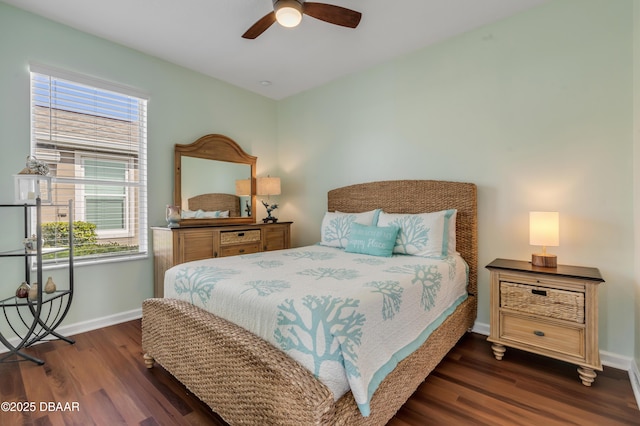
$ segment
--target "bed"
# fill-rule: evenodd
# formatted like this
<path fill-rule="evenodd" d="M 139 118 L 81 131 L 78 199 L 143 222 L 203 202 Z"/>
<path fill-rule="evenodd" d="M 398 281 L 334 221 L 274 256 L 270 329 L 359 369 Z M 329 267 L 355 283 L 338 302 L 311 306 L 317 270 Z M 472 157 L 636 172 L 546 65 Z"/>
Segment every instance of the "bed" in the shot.
<path fill-rule="evenodd" d="M 168 298 L 146 300 L 143 304 L 142 341 L 147 367 L 152 367 L 155 360 L 230 424 L 270 424 L 381 425 L 386 423 L 405 402 L 429 373 L 473 324 L 477 309 L 477 241 L 476 186 L 468 183 L 415 180 L 405 180 L 358 184 L 333 190 L 328 193 L 328 212 L 358 213 L 381 209 L 385 212 L 415 214 L 456 208 L 455 234 L 456 248 L 468 266 L 466 297 L 459 300 L 452 311 L 416 350 L 401 360 L 380 383 L 368 402 L 365 416 L 350 390 L 336 400 L 327 386 L 305 367 L 274 345 L 236 325 L 186 301 Z"/>

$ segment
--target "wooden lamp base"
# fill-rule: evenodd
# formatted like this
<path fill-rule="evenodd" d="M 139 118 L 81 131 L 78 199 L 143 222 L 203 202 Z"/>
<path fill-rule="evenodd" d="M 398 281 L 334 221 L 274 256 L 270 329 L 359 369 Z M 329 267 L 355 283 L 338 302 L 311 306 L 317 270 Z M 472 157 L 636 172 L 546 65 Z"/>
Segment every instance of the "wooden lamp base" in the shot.
<path fill-rule="evenodd" d="M 552 268 L 557 268 L 557 256 L 552 254 L 548 254 L 532 254 L 532 265 L 534 266 Z"/>

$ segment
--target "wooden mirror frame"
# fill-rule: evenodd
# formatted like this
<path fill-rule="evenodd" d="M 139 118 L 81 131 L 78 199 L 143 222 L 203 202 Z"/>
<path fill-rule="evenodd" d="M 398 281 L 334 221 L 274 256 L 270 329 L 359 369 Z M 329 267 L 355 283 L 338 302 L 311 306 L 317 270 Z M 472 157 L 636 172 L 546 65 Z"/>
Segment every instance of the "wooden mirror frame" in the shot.
<path fill-rule="evenodd" d="M 182 178 L 181 169 L 183 157 L 190 157 L 251 165 L 251 216 L 245 217 L 181 219 L 180 227 L 218 225 L 242 223 L 255 223 L 256 199 L 256 167 L 257 157 L 247 154 L 234 140 L 219 134 L 210 134 L 202 137 L 190 144 L 176 144 L 174 148 L 174 204 L 183 208 L 181 188 Z"/>

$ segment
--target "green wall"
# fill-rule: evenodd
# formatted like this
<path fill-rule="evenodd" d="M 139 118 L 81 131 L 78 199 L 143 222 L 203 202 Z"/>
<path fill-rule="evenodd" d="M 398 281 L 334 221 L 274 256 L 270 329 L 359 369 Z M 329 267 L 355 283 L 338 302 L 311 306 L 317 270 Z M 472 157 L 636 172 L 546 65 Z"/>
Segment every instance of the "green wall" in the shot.
<path fill-rule="evenodd" d="M 578 0 L 556 0 L 518 15 L 278 102 L 278 150 L 286 203 L 280 215 L 292 218 L 299 233 L 295 243 L 304 244 L 319 240 L 319 224 L 326 207 L 326 190 L 347 184 L 383 179 L 439 179 L 476 182 L 479 192 L 479 323 L 489 324 L 489 273 L 482 267 L 497 257 L 527 260 L 537 248 L 528 244 L 528 212 L 536 210 L 560 211 L 560 247 L 552 248 L 560 263 L 598 267 L 606 280 L 600 291 L 600 348 L 630 358 L 634 352 L 634 287 L 632 93 L 632 1 Z"/>
<path fill-rule="evenodd" d="M 233 138 L 248 152 L 260 157 L 259 172 L 275 166 L 274 148 L 276 141 L 276 107 L 274 101 L 99 38 L 94 37 L 0 3 L 0 144 L 2 148 L 0 159 L 0 203 L 13 203 L 13 175 L 23 168 L 30 147 L 29 62 L 33 61 L 130 86 L 149 94 L 148 115 L 148 141 L 149 225 L 165 225 L 165 204 L 173 204 L 173 147 L 175 143 L 189 143 L 208 133 L 221 133 Z M 64 324 L 77 324 L 140 308 L 142 300 L 152 296 L 153 261 L 149 259 L 101 265 L 76 267 L 76 291 L 71 310 Z M 0 283 L 0 295 L 12 294 L 22 280 L 20 263 L 13 260 L 14 265 L 3 261 L 0 265 L 5 279 Z M 21 239 L 4 231 L 0 236 L 0 251 L 20 246 Z M 44 273 L 62 283 L 67 278 L 59 270 Z M 13 222 L 6 221 L 4 226 L 15 227 Z"/>

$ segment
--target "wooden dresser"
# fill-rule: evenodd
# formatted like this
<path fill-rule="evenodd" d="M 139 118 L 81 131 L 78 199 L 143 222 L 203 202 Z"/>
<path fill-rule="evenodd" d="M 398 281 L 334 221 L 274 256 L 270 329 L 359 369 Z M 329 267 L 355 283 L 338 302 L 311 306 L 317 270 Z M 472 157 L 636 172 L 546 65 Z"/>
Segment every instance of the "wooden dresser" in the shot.
<path fill-rule="evenodd" d="M 490 335 L 487 340 L 493 343 L 492 348 L 496 359 L 502 360 L 507 346 L 543 355 L 578 365 L 578 373 L 584 386 L 590 386 L 596 378 L 595 370 L 602 371 L 598 342 L 598 285 L 604 281 L 596 268 L 560 265 L 555 268 L 537 267 L 526 261 L 497 259 L 485 267 L 491 271 L 490 314 Z"/>
<path fill-rule="evenodd" d="M 265 223 L 218 226 L 175 228 L 161 227 L 152 227 L 154 266 L 154 297 L 163 297 L 164 275 L 166 270 L 176 265 L 186 262 L 210 258 L 230 256 L 290 248 L 290 227 L 292 222 Z"/>

